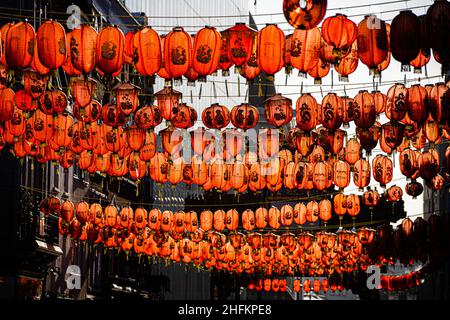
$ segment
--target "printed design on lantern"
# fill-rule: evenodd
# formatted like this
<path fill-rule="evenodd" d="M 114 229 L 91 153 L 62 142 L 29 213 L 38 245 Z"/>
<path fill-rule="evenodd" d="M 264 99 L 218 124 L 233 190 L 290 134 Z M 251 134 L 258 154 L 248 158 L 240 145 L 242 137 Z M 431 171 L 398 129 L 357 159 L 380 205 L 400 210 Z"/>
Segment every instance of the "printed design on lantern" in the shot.
<path fill-rule="evenodd" d="M 40 94 L 44 93 L 45 89 L 45 84 L 44 77 L 39 75 L 39 74 L 32 73 L 30 76 L 31 83 L 30 88 L 31 92 L 36 94 Z"/>
<path fill-rule="evenodd" d="M 108 133 L 107 131 L 106 138 L 106 142 L 110 144 L 116 143 L 117 139 L 117 134 L 115 132 L 111 131 L 109 131 Z"/>
<path fill-rule="evenodd" d="M 66 53 L 66 43 L 64 38 L 60 38 L 58 41 L 58 47 L 59 53 L 65 55 Z"/>
<path fill-rule="evenodd" d="M 311 119 L 310 107 L 305 103 L 304 102 L 301 106 L 300 110 L 301 122 L 302 123 L 307 123 L 312 120 Z"/>
<path fill-rule="evenodd" d="M 80 135 L 78 130 L 77 129 L 74 133 L 73 131 L 72 138 L 72 144 L 74 148 L 78 148 L 80 145 Z"/>
<path fill-rule="evenodd" d="M 139 58 L 138 49 L 135 47 L 134 47 L 132 55 L 132 63 L 136 64 L 139 60 Z"/>
<path fill-rule="evenodd" d="M 200 45 L 198 49 L 197 48 L 196 57 L 197 61 L 205 64 L 210 62 L 210 61 L 212 57 L 212 49 L 210 46 L 206 45 Z"/>
<path fill-rule="evenodd" d="M 259 178 L 259 174 L 258 173 L 253 171 L 254 172 L 251 172 L 250 176 L 250 180 L 253 182 L 258 182 Z"/>
<path fill-rule="evenodd" d="M 72 62 L 78 60 L 80 56 L 80 53 L 78 47 L 79 46 L 74 37 L 71 37 L 70 42 L 70 55 Z"/>
<path fill-rule="evenodd" d="M 294 57 L 299 57 L 301 55 L 302 51 L 302 42 L 298 39 L 294 39 L 293 43 L 291 45 L 291 56 Z"/>
<path fill-rule="evenodd" d="M 133 104 L 131 100 L 129 95 L 122 95 L 120 101 L 120 106 L 121 110 L 131 110 L 133 108 Z"/>
<path fill-rule="evenodd" d="M 11 119 L 11 124 L 16 125 L 20 125 L 22 122 L 22 118 L 20 114 L 18 112 L 14 112 Z"/>
<path fill-rule="evenodd" d="M 115 44 L 111 41 L 107 41 L 102 45 L 101 50 L 101 57 L 104 59 L 109 60 L 113 60 L 116 56 L 117 45 Z"/>
<path fill-rule="evenodd" d="M 353 105 L 353 119 L 357 121 L 358 120 L 359 120 L 361 116 L 361 112 L 359 104 L 356 102 L 354 102 Z"/>
<path fill-rule="evenodd" d="M 244 58 L 247 56 L 247 52 L 244 45 L 242 41 L 242 37 L 237 37 L 235 41 L 234 40 L 234 45 L 232 49 L 231 50 L 233 57 L 238 58 Z"/>
<path fill-rule="evenodd" d="M 347 116 L 349 119 L 353 119 L 354 117 L 354 104 L 351 100 L 349 103 L 348 101 L 348 107 L 346 111 L 347 111 Z"/>
<path fill-rule="evenodd" d="M 186 49 L 180 46 L 177 46 L 171 50 L 171 60 L 174 65 L 183 65 L 185 64 L 187 60 L 186 53 Z"/>
<path fill-rule="evenodd" d="M 162 173 L 164 175 L 168 173 L 168 163 L 164 163 L 160 165 L 160 169 L 161 175 Z"/>
<path fill-rule="evenodd" d="M 130 163 L 130 170 L 138 170 L 138 162 L 134 157 L 133 159 Z M 137 221 L 140 222 L 142 221 Z"/>
<path fill-rule="evenodd" d="M 116 114 L 115 109 L 110 107 L 111 108 L 108 108 L 107 114 L 107 118 L 108 122 L 113 123 L 114 123 L 116 118 Z"/>
<path fill-rule="evenodd" d="M 405 97 L 403 93 L 401 93 L 396 96 L 395 95 L 394 106 L 394 112 L 398 113 L 402 113 L 406 110 L 406 106 Z"/>
<path fill-rule="evenodd" d="M 332 121 L 334 117 L 333 106 L 328 102 L 327 102 L 324 107 L 324 121 Z"/>
<path fill-rule="evenodd" d="M 79 131 L 80 139 L 84 140 L 88 140 L 91 136 L 90 131 L 88 128 L 81 128 Z"/>
<path fill-rule="evenodd" d="M 34 40 L 29 40 L 28 44 L 28 48 L 27 50 L 30 55 L 33 55 L 34 53 Z"/>
<path fill-rule="evenodd" d="M 34 136 L 34 132 L 32 127 L 31 124 L 27 123 L 25 129 L 25 139 L 29 141 L 31 141 L 32 140 Z M 35 129 L 35 131 L 42 131 L 42 129 L 38 130 Z M 40 126 L 43 128 L 43 125 Z M 3 143 L 0 143 L 0 144 L 1 145 Z M 4 141 L 0 141 L 2 142 Z"/>
<path fill-rule="evenodd" d="M 61 109 L 65 108 L 67 105 L 67 100 L 65 96 L 63 95 L 58 95 L 55 101 L 55 106 L 57 107 L 61 107 Z"/>
<path fill-rule="evenodd" d="M 381 50 L 388 50 L 388 40 L 387 33 L 385 32 L 377 32 L 376 35 L 376 47 Z"/>
<path fill-rule="evenodd" d="M 381 178 L 383 174 L 383 167 L 381 163 L 379 162 L 377 162 L 375 168 L 375 174 L 376 180 L 381 180 Z"/>
<path fill-rule="evenodd" d="M 52 102 L 50 98 L 48 93 L 45 93 L 44 96 L 43 102 L 43 106 L 46 110 L 51 111 L 52 109 Z"/>

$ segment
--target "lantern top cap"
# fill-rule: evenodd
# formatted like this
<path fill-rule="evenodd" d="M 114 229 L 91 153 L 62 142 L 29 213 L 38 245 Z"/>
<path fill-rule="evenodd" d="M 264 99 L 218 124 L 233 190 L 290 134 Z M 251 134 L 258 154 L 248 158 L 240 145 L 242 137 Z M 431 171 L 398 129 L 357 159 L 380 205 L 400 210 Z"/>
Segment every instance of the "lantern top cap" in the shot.
<path fill-rule="evenodd" d="M 275 95 L 270 98 L 267 99 L 263 102 L 265 103 L 273 101 L 287 101 L 292 104 L 292 99 L 285 97 L 278 93 L 275 94 Z"/>
<path fill-rule="evenodd" d="M 112 90 L 114 91 L 119 90 L 141 90 L 141 88 L 131 83 L 127 82 L 125 83 L 120 83 L 115 86 Z"/>
<path fill-rule="evenodd" d="M 177 26 L 173 28 L 172 31 L 177 32 L 184 31 L 184 28 L 180 26 Z"/>
<path fill-rule="evenodd" d="M 169 95 L 182 96 L 182 93 L 178 91 L 173 89 L 173 88 L 169 86 L 165 86 L 164 88 L 156 93 L 154 94 L 157 96 L 166 95 L 171 94 Z"/>

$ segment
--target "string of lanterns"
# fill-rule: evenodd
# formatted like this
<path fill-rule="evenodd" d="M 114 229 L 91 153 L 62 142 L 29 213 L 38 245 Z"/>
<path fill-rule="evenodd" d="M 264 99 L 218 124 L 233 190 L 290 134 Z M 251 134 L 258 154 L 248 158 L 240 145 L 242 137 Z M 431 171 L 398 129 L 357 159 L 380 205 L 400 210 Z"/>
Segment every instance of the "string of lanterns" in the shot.
<path fill-rule="evenodd" d="M 442 263 L 448 255 L 448 232 L 450 228 L 450 218 L 433 214 L 427 221 L 420 217 L 416 218 L 414 222 L 406 217 L 395 230 L 389 225 L 381 225 L 377 231 L 363 226 L 356 231 L 339 228 L 335 234 L 324 229 L 315 233 L 298 230 L 283 230 L 281 234 L 277 234 L 277 229 L 281 224 L 292 223 L 303 223 L 297 219 L 302 213 L 302 204 L 297 204 L 294 209 L 288 205 L 283 206 L 280 210 L 276 208 L 251 210 L 246 210 L 240 214 L 234 208 L 228 211 L 218 210 L 213 213 L 206 209 L 199 216 L 194 210 L 189 212 L 152 209 L 148 212 L 143 208 L 132 209 L 126 206 L 120 209 L 111 204 L 104 208 L 98 203 L 79 202 L 76 206 L 69 200 L 63 202 L 55 196 L 42 200 L 40 207 L 44 214 L 57 214 L 59 218 L 59 230 L 62 235 L 71 237 L 75 240 L 92 244 L 103 243 L 107 249 L 116 249 L 141 255 L 159 257 L 168 261 L 190 263 L 207 268 L 225 269 L 231 272 L 272 275 L 276 274 L 287 275 L 301 274 L 311 276 L 329 275 L 360 270 L 364 271 L 369 264 L 392 265 L 398 260 L 406 265 L 411 265 L 417 261 L 434 265 Z M 238 228 L 241 218 L 243 228 Z"/>
<path fill-rule="evenodd" d="M 431 56 L 430 47 L 437 62 L 445 65 L 450 60 L 447 54 L 448 25 L 450 6 L 447 1 L 436 1 L 428 10 L 426 15 L 418 17 L 411 11 L 401 11 L 392 22 L 392 28 L 382 20 L 374 16 L 367 16 L 358 25 L 342 14 L 326 18 L 323 23 L 321 32 L 317 26 L 324 16 L 327 5 L 322 1 L 304 9 L 299 7 L 298 1 L 284 1 L 284 11 L 288 22 L 296 28 L 292 34 L 287 36 L 275 25 L 270 24 L 258 31 L 240 23 L 221 32 L 212 27 L 206 27 L 198 31 L 193 37 L 184 31 L 182 27 L 176 27 L 166 35 L 160 35 L 149 26 L 124 35 L 117 26 L 107 26 L 98 32 L 86 23 L 67 34 L 62 26 L 55 20 L 46 21 L 35 31 L 28 22 L 8 23 L 0 29 L 5 50 L 1 63 L 12 69 L 24 69 L 30 67 L 42 75 L 62 67 L 68 76 L 86 75 L 96 70 L 102 75 L 115 76 L 121 72 L 124 64 L 132 65 L 141 76 L 157 75 L 167 80 L 174 79 L 179 80 L 183 75 L 190 81 L 201 80 L 221 69 L 225 76 L 233 65 L 246 78 L 251 81 L 262 72 L 272 76 L 284 67 L 288 70 L 295 68 L 302 74 L 308 74 L 317 79 L 323 78 L 329 71 L 331 63 L 344 79 L 355 71 L 359 60 L 375 73 L 379 73 L 387 68 L 391 56 L 402 64 L 404 71 L 413 66 L 417 71 L 427 64 Z"/>

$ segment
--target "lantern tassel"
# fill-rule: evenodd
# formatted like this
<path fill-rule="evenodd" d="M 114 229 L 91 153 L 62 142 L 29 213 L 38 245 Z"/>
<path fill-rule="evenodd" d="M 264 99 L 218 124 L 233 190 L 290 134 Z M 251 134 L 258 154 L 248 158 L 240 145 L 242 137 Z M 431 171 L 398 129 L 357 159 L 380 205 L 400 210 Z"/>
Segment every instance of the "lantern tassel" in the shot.
<path fill-rule="evenodd" d="M 258 90 L 258 97 L 261 97 L 262 95 L 262 87 L 261 78 L 259 79 Z"/>
<path fill-rule="evenodd" d="M 201 98 L 202 92 L 202 84 L 200 84 L 199 95 L 198 97 L 200 101 Z"/>
<path fill-rule="evenodd" d="M 240 88 L 240 77 L 238 77 L 238 84 L 237 82 L 238 88 L 238 97 L 242 96 L 241 95 Z"/>
<path fill-rule="evenodd" d="M 226 94 L 228 98 L 229 96 L 228 83 L 226 78 L 225 80 L 225 84 Z"/>
<path fill-rule="evenodd" d="M 217 99 L 217 93 L 215 83 L 213 80 L 212 84 L 213 88 L 214 98 Z"/>

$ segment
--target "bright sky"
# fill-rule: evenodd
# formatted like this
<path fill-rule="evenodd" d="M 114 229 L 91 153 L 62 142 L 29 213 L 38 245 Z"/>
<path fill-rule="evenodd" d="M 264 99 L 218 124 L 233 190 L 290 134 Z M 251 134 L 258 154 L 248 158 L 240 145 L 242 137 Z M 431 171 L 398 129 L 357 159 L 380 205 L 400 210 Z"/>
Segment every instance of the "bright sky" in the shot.
<path fill-rule="evenodd" d="M 346 15 L 357 24 L 369 13 L 375 14 L 380 18 L 390 23 L 398 12 L 407 8 L 412 10 L 417 15 L 423 15 L 434 0 L 422 0 L 398 1 L 393 4 L 385 4 L 377 5 L 377 3 L 391 2 L 396 0 L 382 0 L 378 1 L 358 0 L 350 1 L 337 0 L 328 2 L 328 9 L 325 17 L 332 16 L 339 12 Z M 254 4 L 255 0 L 249 0 L 249 9 L 255 16 L 255 20 L 260 30 L 267 23 L 276 23 L 286 34 L 293 33 L 293 28 L 286 21 L 282 12 L 282 1 L 266 0 L 256 0 L 256 7 Z M 400 63 L 392 59 L 390 65 L 382 74 L 382 81 L 394 81 L 403 82 L 405 75 L 407 79 L 415 79 L 422 78 L 420 82 L 423 85 L 445 80 L 440 76 L 441 70 L 440 65 L 432 57 L 427 67 L 427 75 L 433 79 L 425 79 L 425 69 L 422 74 L 407 73 L 401 72 Z M 334 86 L 331 90 L 331 72 L 323 81 L 322 85 L 323 95 L 331 91 L 336 92 L 339 96 L 344 94 L 343 88 L 345 84 L 347 95 L 352 97 L 356 95 L 361 86 L 350 85 L 353 83 L 372 83 L 368 68 L 360 62 L 357 71 L 349 76 L 350 82 L 346 83 L 339 82 L 337 72 L 333 74 Z M 289 77 L 287 82 L 288 86 L 284 86 L 286 80 L 284 71 L 280 71 L 276 76 L 277 91 L 288 96 L 295 102 L 299 96 L 300 84 L 304 83 L 304 92 L 311 92 L 320 103 L 322 99 L 320 92 L 320 85 L 313 86 L 314 80 L 310 77 L 304 80 L 295 73 Z M 405 209 L 408 215 L 415 216 L 423 212 L 423 197 L 421 196 L 414 200 L 404 193 Z M 394 185 L 402 186 L 403 190 L 407 180 L 400 174 L 397 152 L 393 181 L 387 187 Z M 391 84 L 378 87 L 381 92 L 386 93 Z M 369 160 L 371 161 L 376 154 L 381 152 L 378 145 Z M 348 193 L 357 192 L 356 187 L 351 183 Z M 350 136 L 354 134 L 354 125 L 347 130 Z M 381 124 L 385 123 L 389 120 L 383 115 L 380 120 Z M 366 5 L 360 8 L 345 9 L 344 7 Z M 375 186 L 379 184 L 372 177 L 371 185 Z M 373 86 L 369 84 L 366 88 L 372 92 Z M 418 83 L 418 80 L 407 84 L 409 85 Z M 351 88 L 359 87 L 356 90 Z M 423 179 L 418 179 L 421 183 Z M 331 10 L 338 8 L 344 9 Z"/>

